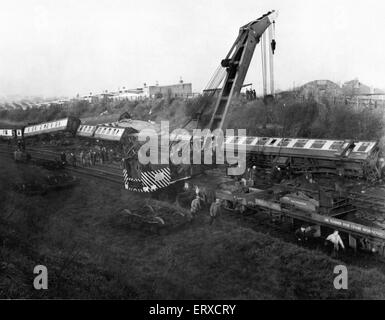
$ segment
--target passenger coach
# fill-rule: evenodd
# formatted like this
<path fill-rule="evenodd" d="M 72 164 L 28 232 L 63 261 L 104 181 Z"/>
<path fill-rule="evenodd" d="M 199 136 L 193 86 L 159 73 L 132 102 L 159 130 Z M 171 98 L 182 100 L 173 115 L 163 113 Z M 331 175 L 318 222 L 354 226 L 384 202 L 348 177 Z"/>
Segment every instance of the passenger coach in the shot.
<path fill-rule="evenodd" d="M 24 128 L 24 137 L 26 138 L 35 136 L 43 134 L 50 134 L 62 132 L 68 132 L 75 135 L 80 124 L 80 119 L 73 117 L 69 117 L 62 119 L 28 126 Z"/>
<path fill-rule="evenodd" d="M 378 166 L 379 148 L 376 141 L 362 141 L 354 142 L 350 140 L 338 140 L 287 138 L 263 137 L 241 137 L 232 136 L 226 137 L 225 144 L 246 144 L 248 166 L 271 167 L 275 166 L 295 172 L 331 173 L 348 176 L 372 178 L 378 178 L 381 174 Z"/>
<path fill-rule="evenodd" d="M 12 129 L 0 129 L 0 139 L 8 140 L 14 138 L 16 134 L 16 130 Z"/>

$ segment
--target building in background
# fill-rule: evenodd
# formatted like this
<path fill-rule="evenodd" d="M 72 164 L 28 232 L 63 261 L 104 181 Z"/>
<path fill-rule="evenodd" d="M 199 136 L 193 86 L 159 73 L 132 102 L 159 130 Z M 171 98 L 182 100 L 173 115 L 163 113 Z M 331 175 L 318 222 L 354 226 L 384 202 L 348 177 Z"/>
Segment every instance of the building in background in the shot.
<path fill-rule="evenodd" d="M 343 94 L 346 96 L 354 96 L 370 94 L 372 93 L 372 89 L 368 86 L 362 83 L 357 79 L 356 79 L 349 81 L 345 82 L 342 86 Z"/>
<path fill-rule="evenodd" d="M 124 86 L 115 92 L 111 92 L 113 100 L 141 100 L 146 99 L 167 98 L 165 97 L 174 98 L 189 98 L 193 96 L 192 89 L 192 83 L 185 83 L 181 80 L 178 84 L 168 85 L 163 86 L 158 84 L 148 86 L 145 82 L 142 88 L 130 89 L 126 89 Z"/>
<path fill-rule="evenodd" d="M 327 98 L 333 97 L 342 96 L 342 91 L 341 87 L 337 84 L 329 80 L 316 80 L 307 83 L 302 86 L 298 89 L 302 97 L 306 99 L 313 98 L 317 100 L 323 97 L 329 97 Z"/>
<path fill-rule="evenodd" d="M 126 89 L 124 86 L 123 88 L 113 93 L 113 97 L 112 95 L 113 100 L 142 100 L 147 98 L 144 92 L 143 88 L 131 89 Z"/>
<path fill-rule="evenodd" d="M 184 84 L 182 80 L 177 84 L 169 85 L 160 86 L 162 85 L 149 86 L 145 85 L 143 89 L 146 96 L 151 99 L 156 98 L 168 97 L 171 98 L 188 98 L 192 96 L 193 95 L 192 90 L 192 84 L 190 83 L 185 83 Z"/>

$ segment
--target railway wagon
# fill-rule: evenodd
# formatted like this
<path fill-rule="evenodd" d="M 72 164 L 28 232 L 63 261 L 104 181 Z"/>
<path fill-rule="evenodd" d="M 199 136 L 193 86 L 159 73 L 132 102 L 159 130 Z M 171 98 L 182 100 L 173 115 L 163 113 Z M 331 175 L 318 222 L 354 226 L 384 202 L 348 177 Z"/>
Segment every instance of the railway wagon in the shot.
<path fill-rule="evenodd" d="M 316 173 L 329 173 L 353 177 L 373 179 L 379 178 L 381 174 L 378 164 L 379 149 L 376 141 L 364 141 L 354 142 L 350 140 L 303 139 L 297 138 L 253 137 L 241 137 L 231 136 L 226 138 L 225 143 L 246 144 L 247 160 L 249 166 L 255 165 L 264 168 L 271 168 L 275 166 L 285 169 L 293 173 L 301 173 L 305 172 Z"/>
<path fill-rule="evenodd" d="M 23 133 L 25 139 L 26 138 L 31 137 L 43 134 L 52 134 L 61 132 L 63 133 L 67 132 L 75 135 L 80 124 L 80 119 L 73 117 L 68 117 L 66 118 L 49 122 L 46 122 L 34 125 L 26 126 Z"/>
<path fill-rule="evenodd" d="M 96 139 L 98 139 L 112 141 L 122 142 L 128 133 L 128 131 L 124 128 L 116 126 L 103 125 L 99 125 L 95 130 L 93 137 Z"/>
<path fill-rule="evenodd" d="M 76 134 L 77 136 L 90 138 L 93 137 L 95 132 L 98 126 L 90 125 L 81 124 L 77 130 Z"/>
<path fill-rule="evenodd" d="M 264 213 L 270 216 L 274 221 L 289 222 L 294 226 L 307 226 L 314 232 L 311 236 L 324 239 L 334 230 L 339 230 L 345 242 L 352 248 L 365 250 L 385 256 L 385 231 L 379 226 L 374 225 L 370 226 L 346 220 L 346 214 L 353 211 L 348 204 L 341 208 L 341 200 L 335 198 L 331 203 L 331 207 L 323 208 L 328 210 L 321 210 L 321 199 L 317 200 L 302 193 L 279 192 L 271 189 L 261 190 L 252 188 L 246 191 L 230 191 L 222 188 L 216 191 L 216 197 L 221 199 L 223 209 L 241 213 L 247 210 L 255 211 L 259 214 Z"/>
<path fill-rule="evenodd" d="M 14 138 L 16 134 L 16 130 L 14 129 L 0 129 L 0 139 L 7 140 L 12 139 Z"/>

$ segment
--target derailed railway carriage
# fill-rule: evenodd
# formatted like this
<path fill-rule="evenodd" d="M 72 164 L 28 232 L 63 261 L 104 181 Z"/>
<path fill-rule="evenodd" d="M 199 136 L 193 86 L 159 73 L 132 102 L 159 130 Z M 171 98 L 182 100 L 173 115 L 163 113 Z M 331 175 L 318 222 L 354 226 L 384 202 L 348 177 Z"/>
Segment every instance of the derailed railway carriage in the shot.
<path fill-rule="evenodd" d="M 362 141 L 290 138 L 264 137 L 246 136 L 248 137 L 228 136 L 225 139 L 225 144 L 246 144 L 246 158 L 248 167 L 255 166 L 268 170 L 278 168 L 282 171 L 290 174 L 313 173 L 327 173 L 350 177 L 363 178 L 370 180 L 381 178 L 381 166 L 379 162 L 379 149 L 377 141 Z M 81 139 L 103 141 L 103 145 L 116 151 L 117 155 L 129 159 L 130 164 L 126 161 L 130 170 L 124 172 L 128 182 L 132 178 L 134 188 L 126 183 L 126 188 L 133 191 L 141 191 L 148 185 L 138 180 L 141 175 L 132 171 L 135 166 L 139 172 L 154 171 L 151 175 L 159 177 L 159 173 L 165 172 L 171 175 L 170 181 L 177 180 L 190 177 L 194 170 L 185 166 L 161 165 L 153 165 L 151 170 L 146 166 L 132 164 L 140 145 L 137 138 L 138 134 L 141 130 L 150 129 L 160 132 L 159 125 L 139 120 L 126 119 L 113 123 L 93 125 L 81 124 L 81 120 L 74 117 L 70 117 L 59 120 L 32 125 L 17 129 L 0 129 L 0 139 L 4 140 L 19 139 L 29 139 L 43 135 L 56 135 L 75 136 Z M 157 188 L 167 187 L 168 183 L 157 183 Z"/>
<path fill-rule="evenodd" d="M 0 139 L 7 140 L 12 139 L 14 138 L 16 134 L 16 130 L 14 129 L 0 129 Z"/>
<path fill-rule="evenodd" d="M 86 137 L 88 138 L 93 137 L 93 136 L 95 132 L 97 127 L 93 125 L 87 125 L 81 124 L 77 130 L 77 131 L 76 135 L 82 137 Z"/>
<path fill-rule="evenodd" d="M 379 154 L 379 148 L 376 141 L 360 141 L 356 142 L 349 140 L 306 139 L 294 138 L 256 137 L 241 137 L 231 136 L 226 138 L 225 143 L 229 143 L 246 144 L 247 160 L 248 166 L 256 166 L 262 168 L 269 168 L 278 167 L 291 173 L 328 173 L 352 177 L 372 179 L 376 179 L 380 177 L 381 173 L 378 162 Z"/>
<path fill-rule="evenodd" d="M 67 132 L 73 135 L 76 134 L 78 128 L 80 124 L 80 119 L 73 117 L 68 117 L 63 119 L 27 126 L 24 129 L 23 136 L 25 138 L 37 136 L 43 134 L 51 134 L 63 132 L 63 133 Z"/>

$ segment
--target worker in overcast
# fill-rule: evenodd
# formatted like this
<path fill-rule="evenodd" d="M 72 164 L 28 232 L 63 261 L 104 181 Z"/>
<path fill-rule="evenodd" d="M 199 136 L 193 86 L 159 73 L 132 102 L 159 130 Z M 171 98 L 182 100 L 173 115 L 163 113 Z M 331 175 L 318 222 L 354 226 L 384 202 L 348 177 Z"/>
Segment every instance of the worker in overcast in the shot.
<path fill-rule="evenodd" d="M 200 202 L 200 198 L 199 195 L 195 195 L 197 196 L 192 200 L 191 205 L 191 210 L 190 210 L 192 218 L 194 218 L 198 213 L 201 208 Z"/>
<path fill-rule="evenodd" d="M 211 204 L 210 209 L 210 220 L 209 224 L 212 225 L 215 220 L 219 217 L 220 211 L 220 205 L 221 207 L 220 199 L 217 198 L 216 201 Z"/>
<path fill-rule="evenodd" d="M 336 230 L 325 239 L 333 244 L 333 256 L 337 255 L 339 250 L 339 248 L 340 244 L 342 248 L 345 249 L 343 242 L 340 236 L 338 231 Z"/>

